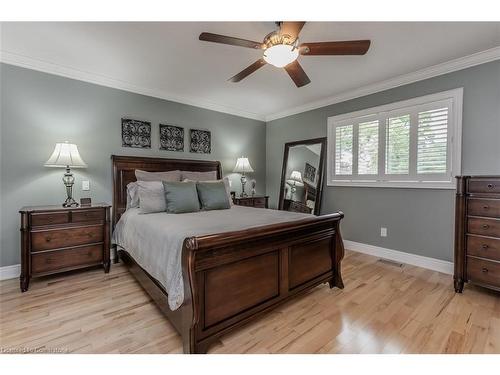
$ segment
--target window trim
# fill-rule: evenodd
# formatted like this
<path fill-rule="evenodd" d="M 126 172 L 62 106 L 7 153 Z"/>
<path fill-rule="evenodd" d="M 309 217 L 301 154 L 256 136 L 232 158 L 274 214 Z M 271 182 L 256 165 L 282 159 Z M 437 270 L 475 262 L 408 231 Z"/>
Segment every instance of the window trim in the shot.
<path fill-rule="evenodd" d="M 463 97 L 463 87 L 446 91 L 405 100 L 352 112 L 329 117 L 327 123 L 327 186 L 385 187 L 395 188 L 456 189 L 454 176 L 461 174 L 462 125 Z M 451 106 L 449 113 L 448 151 L 452 156 L 448 158 L 449 168 L 449 176 L 436 176 L 436 180 L 431 179 L 424 181 L 411 180 L 412 176 L 412 163 L 416 163 L 416 156 L 417 150 L 412 150 L 416 145 L 410 144 L 410 174 L 402 176 L 399 180 L 368 180 L 369 175 L 358 176 L 346 175 L 335 176 L 335 127 L 346 125 L 353 125 L 353 134 L 356 134 L 355 129 L 359 122 L 366 122 L 364 118 L 360 121 L 359 117 L 366 117 L 366 119 L 378 119 L 379 123 L 387 117 L 387 113 L 395 113 L 410 107 L 424 107 L 432 102 L 451 101 Z M 380 126 L 379 131 L 378 167 L 379 173 L 376 177 L 380 179 L 380 172 L 386 168 L 382 161 L 382 153 L 385 153 L 385 145 L 381 145 L 386 142 L 385 126 Z M 417 126 L 410 127 L 410 132 L 417 131 Z M 353 166 L 354 164 L 354 143 L 359 143 L 353 139 Z M 397 179 L 399 175 L 391 175 L 391 178 Z"/>

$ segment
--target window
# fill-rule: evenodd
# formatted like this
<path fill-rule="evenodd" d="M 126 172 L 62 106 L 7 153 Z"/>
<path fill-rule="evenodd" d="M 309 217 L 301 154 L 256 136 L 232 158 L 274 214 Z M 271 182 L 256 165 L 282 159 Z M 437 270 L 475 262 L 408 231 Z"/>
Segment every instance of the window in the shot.
<path fill-rule="evenodd" d="M 463 88 L 453 90 L 369 109 L 353 113 L 330 117 L 328 121 L 328 158 L 327 162 L 328 184 L 336 186 L 359 186 L 449 188 L 455 188 L 454 176 L 460 174 L 461 130 L 462 102 Z"/>

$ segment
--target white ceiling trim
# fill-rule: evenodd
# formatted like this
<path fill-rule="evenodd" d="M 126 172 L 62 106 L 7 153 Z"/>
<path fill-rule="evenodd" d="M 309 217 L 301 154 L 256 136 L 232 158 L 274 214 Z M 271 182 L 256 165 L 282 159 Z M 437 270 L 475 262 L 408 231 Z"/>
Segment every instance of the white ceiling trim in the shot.
<path fill-rule="evenodd" d="M 167 92 L 140 87 L 130 83 L 94 73 L 88 72 L 57 64 L 5 51 L 0 51 L 0 61 L 4 63 L 91 83 L 103 86 L 140 94 L 216 111 L 267 122 L 281 118 L 349 100 L 419 81 L 460 70 L 500 59 L 500 46 L 426 68 L 407 74 L 399 76 L 362 87 L 323 99 L 265 116 L 244 110 L 213 103 L 200 98 L 184 97 Z"/>
<path fill-rule="evenodd" d="M 334 96 L 309 103 L 272 114 L 265 117 L 265 121 L 267 122 L 292 115 L 308 111 L 368 95 L 430 78 L 460 70 L 500 59 L 500 46 L 494 48 L 456 59 L 406 74 L 372 84 L 339 94 Z"/>
<path fill-rule="evenodd" d="M 47 73 L 90 83 L 102 86 L 118 89 L 157 98 L 189 105 L 220 112 L 261 121 L 265 121 L 265 116 L 243 110 L 222 105 L 198 98 L 180 96 L 162 91 L 140 87 L 130 83 L 94 73 L 84 71 L 61 65 L 1 50 L 0 53 L 0 61 L 4 63 Z"/>

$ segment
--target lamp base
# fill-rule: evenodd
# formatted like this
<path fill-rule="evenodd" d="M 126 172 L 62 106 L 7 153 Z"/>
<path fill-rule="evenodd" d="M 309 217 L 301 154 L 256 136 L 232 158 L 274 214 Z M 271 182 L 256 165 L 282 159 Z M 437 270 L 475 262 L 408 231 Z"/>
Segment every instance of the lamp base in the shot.
<path fill-rule="evenodd" d="M 64 203 L 63 202 L 62 206 L 67 208 L 68 207 L 78 207 L 79 205 L 73 198 L 69 197 L 68 197 Z"/>
<path fill-rule="evenodd" d="M 69 166 L 66 167 L 66 172 L 63 177 L 62 179 L 65 186 L 66 187 L 67 197 L 65 201 L 62 205 L 64 207 L 77 207 L 80 205 L 73 199 L 72 194 L 72 189 L 74 182 L 74 178 Z"/>
<path fill-rule="evenodd" d="M 244 173 L 243 173 L 241 177 L 242 193 L 241 191 L 240 197 L 245 198 L 243 197 L 248 197 L 248 195 L 245 191 L 245 187 L 247 180 L 247 179 Z"/>

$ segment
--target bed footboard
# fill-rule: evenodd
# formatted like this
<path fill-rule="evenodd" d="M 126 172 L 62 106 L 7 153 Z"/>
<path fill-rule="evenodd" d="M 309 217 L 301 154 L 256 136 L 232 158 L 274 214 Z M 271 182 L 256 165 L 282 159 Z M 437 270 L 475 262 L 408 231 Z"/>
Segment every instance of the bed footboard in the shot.
<path fill-rule="evenodd" d="M 313 220 L 304 220 L 221 234 L 187 238 L 184 242 L 182 263 L 184 283 L 185 300 L 182 306 L 182 327 L 181 331 L 185 353 L 205 353 L 210 345 L 222 335 L 271 309 L 281 303 L 322 283 L 328 282 L 331 288 L 336 287 L 343 288 L 341 273 L 341 261 L 344 255 L 344 249 L 339 227 L 343 212 L 317 217 Z"/>

